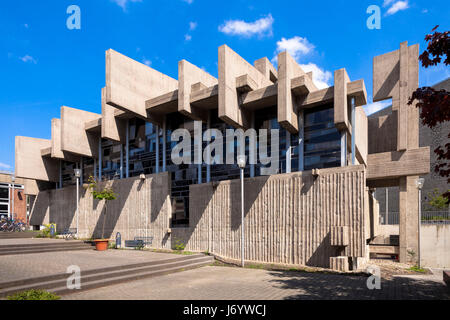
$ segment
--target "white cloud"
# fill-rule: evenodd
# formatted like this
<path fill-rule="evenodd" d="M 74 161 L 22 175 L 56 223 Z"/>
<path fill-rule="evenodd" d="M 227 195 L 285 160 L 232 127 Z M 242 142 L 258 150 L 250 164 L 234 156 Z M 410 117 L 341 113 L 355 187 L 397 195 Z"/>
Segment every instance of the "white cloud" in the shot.
<path fill-rule="evenodd" d="M 301 68 L 307 73 L 312 71 L 314 84 L 320 89 L 326 88 L 330 86 L 330 81 L 332 78 L 332 73 L 329 71 L 322 69 L 315 64 L 313 63 L 310 63 L 306 64 L 300 64 Z"/>
<path fill-rule="evenodd" d="M 312 63 L 301 64 L 301 58 L 310 53 L 314 50 L 315 46 L 309 42 L 305 37 L 295 36 L 289 39 L 283 38 L 279 41 L 277 41 L 277 47 L 272 61 L 275 65 L 277 62 L 277 54 L 281 52 L 286 51 L 297 61 L 305 72 L 313 72 L 313 81 L 318 88 L 322 89 L 330 86 L 330 82 L 332 78 L 332 73 L 319 67 L 316 64 Z"/>
<path fill-rule="evenodd" d="M 229 35 L 239 35 L 243 36 L 248 37 L 252 36 L 256 34 L 261 35 L 267 34 L 268 36 L 272 35 L 272 27 L 274 20 L 270 13 L 269 15 L 253 22 L 246 22 L 242 20 L 230 20 L 226 21 L 223 25 L 219 26 L 219 31 Z"/>
<path fill-rule="evenodd" d="M 408 1 L 397 1 L 389 8 L 385 15 L 392 15 L 398 12 L 399 11 L 405 10 L 409 8 Z"/>
<path fill-rule="evenodd" d="M 33 57 L 29 55 L 25 55 L 25 56 L 19 58 L 22 62 L 27 63 L 32 63 L 36 64 L 37 62 Z"/>
<path fill-rule="evenodd" d="M 11 168 L 11 166 L 7 164 L 3 163 L 0 162 L 0 168 L 9 169 Z"/>
<path fill-rule="evenodd" d="M 185 40 L 188 41 L 190 41 L 192 38 L 192 36 L 188 34 L 185 35 Z"/>
<path fill-rule="evenodd" d="M 142 61 L 145 65 L 150 66 L 151 66 L 151 62 L 152 63 L 149 59 L 144 58 Z"/>
<path fill-rule="evenodd" d="M 386 100 L 384 101 L 374 102 L 370 103 L 363 107 L 364 110 L 367 116 L 368 116 L 381 110 L 387 107 L 392 105 L 392 101 L 390 100 Z"/>
<path fill-rule="evenodd" d="M 127 7 L 127 4 L 130 2 L 142 2 L 142 0 L 110 0 L 115 3 L 123 9 L 123 11 L 126 11 Z"/>
<path fill-rule="evenodd" d="M 197 25 L 197 22 L 190 22 L 189 25 L 189 30 L 191 30 L 191 31 L 196 29 Z"/>
<path fill-rule="evenodd" d="M 388 6 L 395 1 L 397 0 L 384 0 L 383 5 L 383 7 L 387 7 Z"/>
<path fill-rule="evenodd" d="M 277 48 L 275 53 L 277 54 L 286 50 L 295 60 L 299 61 L 300 57 L 305 55 L 309 53 L 314 49 L 314 45 L 313 45 L 305 38 L 297 36 L 289 39 L 283 38 L 279 41 L 277 41 Z"/>

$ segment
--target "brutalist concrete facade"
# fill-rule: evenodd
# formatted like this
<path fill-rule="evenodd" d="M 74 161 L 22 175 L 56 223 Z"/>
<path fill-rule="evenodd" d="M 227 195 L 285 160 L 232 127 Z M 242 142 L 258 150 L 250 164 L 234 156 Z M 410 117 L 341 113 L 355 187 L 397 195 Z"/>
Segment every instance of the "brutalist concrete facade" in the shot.
<path fill-rule="evenodd" d="M 273 263 L 300 264 L 347 269 L 346 261 L 356 265 L 369 256 L 368 240 L 377 235 L 378 207 L 371 194 L 374 188 L 396 185 L 400 187 L 400 261 L 407 260 L 406 250 L 417 249 L 417 189 L 413 186 L 417 176 L 429 173 L 429 147 L 418 147 L 418 110 L 407 105 L 408 98 L 418 85 L 418 45 L 409 46 L 404 41 L 398 50 L 374 58 L 373 65 L 374 102 L 392 98 L 394 110 L 391 116 L 369 123 L 362 108 L 367 102 L 364 80 L 351 80 L 344 68 L 335 71 L 334 86 L 323 89 L 316 88 L 311 73 L 306 73 L 287 52 L 279 53 L 277 69 L 265 58 L 258 59 L 251 65 L 225 44 L 218 49 L 218 79 L 185 60 L 178 62 L 178 81 L 113 50 L 106 51 L 106 85 L 101 91 L 102 98 L 101 115 L 67 107 L 61 107 L 61 119 L 52 119 L 52 140 L 16 137 L 16 176 L 48 183 L 54 188 L 44 188 L 42 184 L 32 214 L 32 223 L 57 222 L 62 227 L 75 226 L 74 187 L 63 187 L 62 172 L 72 165 L 92 172 L 93 176 L 104 178 L 104 157 L 116 152 L 121 157 L 111 168 L 118 168 L 114 180 L 102 182 L 112 184 L 120 191 L 119 199 L 112 206 L 107 222 L 109 236 L 118 231 L 128 238 L 147 235 L 155 237 L 154 247 L 169 248 L 174 240 L 183 241 L 189 250 L 210 252 L 227 259 L 238 259 L 240 255 L 240 202 L 238 181 L 231 178 L 214 178 L 209 165 L 191 166 L 183 172 L 183 177 L 174 171 L 169 155 L 168 135 L 175 122 L 188 129 L 192 120 L 202 121 L 205 127 L 261 128 L 269 122 L 280 128 L 283 134 L 281 175 L 260 176 L 253 166 L 246 168 L 245 191 L 247 260 Z M 334 161 L 316 163 L 304 145 L 312 144 L 309 120 L 312 113 L 322 111 L 328 115 L 335 150 L 331 157 Z M 102 206 L 83 190 L 78 217 L 80 232 L 87 237 L 94 236 Z M 182 226 L 173 223 L 179 209 L 172 197 L 179 178 L 189 181 L 184 194 L 184 210 L 190 214 Z M 148 150 L 146 161 L 132 163 L 129 158 L 140 154 L 139 149 Z M 273 118 L 264 118 L 262 126 L 259 119 L 267 114 L 274 114 Z M 103 148 L 105 144 L 110 145 L 106 156 Z M 130 152 L 130 143 L 136 148 Z M 237 168 L 230 165 L 230 172 Z"/>

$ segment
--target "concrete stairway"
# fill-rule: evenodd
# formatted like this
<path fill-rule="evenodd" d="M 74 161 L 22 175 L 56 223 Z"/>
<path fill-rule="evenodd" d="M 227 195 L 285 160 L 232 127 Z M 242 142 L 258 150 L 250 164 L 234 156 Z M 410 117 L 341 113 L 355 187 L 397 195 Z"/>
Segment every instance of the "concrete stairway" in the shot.
<path fill-rule="evenodd" d="M 59 295 L 68 294 L 129 281 L 158 276 L 187 270 L 197 268 L 211 264 L 214 260 L 213 257 L 200 254 L 181 256 L 167 259 L 145 262 L 134 264 L 117 266 L 83 271 L 81 269 L 81 289 L 67 289 L 67 280 L 71 274 L 64 273 L 0 283 L 0 298 L 3 298 L 11 294 L 32 289 L 43 289 Z"/>
<path fill-rule="evenodd" d="M 31 238 L 36 237 L 36 236 L 38 233 L 38 231 L 34 232 L 35 231 L 17 232 L 6 232 L 0 231 L 0 240 L 3 239 L 7 239 L 26 238 Z"/>
<path fill-rule="evenodd" d="M 91 244 L 80 241 L 54 242 L 53 244 L 49 239 L 49 243 L 23 244 L 0 245 L 0 256 L 6 255 L 10 255 L 27 254 L 49 252 L 62 251 L 85 250 L 93 250 L 94 248 Z"/>

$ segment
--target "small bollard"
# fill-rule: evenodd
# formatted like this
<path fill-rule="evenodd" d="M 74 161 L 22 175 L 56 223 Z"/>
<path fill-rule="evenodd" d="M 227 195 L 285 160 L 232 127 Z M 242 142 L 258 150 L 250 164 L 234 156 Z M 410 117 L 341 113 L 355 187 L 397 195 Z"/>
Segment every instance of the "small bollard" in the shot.
<path fill-rule="evenodd" d="M 120 232 L 117 232 L 116 235 L 116 241 L 115 243 L 116 249 L 119 248 L 121 248 L 121 236 Z"/>
<path fill-rule="evenodd" d="M 50 226 L 50 234 L 53 238 L 54 237 L 56 232 L 55 228 L 55 224 L 52 223 Z"/>

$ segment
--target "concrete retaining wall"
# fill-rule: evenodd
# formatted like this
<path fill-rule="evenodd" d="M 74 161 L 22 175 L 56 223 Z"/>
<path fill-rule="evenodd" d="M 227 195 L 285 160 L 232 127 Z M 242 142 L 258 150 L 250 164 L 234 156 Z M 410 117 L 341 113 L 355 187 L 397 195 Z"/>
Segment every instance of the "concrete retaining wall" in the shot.
<path fill-rule="evenodd" d="M 170 179 L 168 173 L 162 173 L 151 175 L 147 175 L 145 180 L 140 180 L 139 177 L 103 182 L 99 186 L 104 186 L 107 182 L 118 195 L 117 199 L 109 202 L 106 215 L 104 234 L 106 238 L 115 238 L 116 232 L 120 232 L 123 240 L 132 239 L 136 236 L 153 236 L 153 247 L 160 248 L 170 248 L 170 237 L 167 232 L 169 227 L 171 210 L 169 184 Z M 57 231 L 61 232 L 68 227 L 75 228 L 77 224 L 76 209 L 76 187 L 72 186 L 61 189 L 40 192 L 36 199 L 32 212 L 31 225 L 39 225 L 51 222 L 57 224 Z M 80 186 L 79 223 L 79 229 L 80 237 L 86 238 L 95 237 L 101 237 L 102 233 L 103 221 L 105 214 L 103 201 L 94 200 L 90 192 Z"/>
<path fill-rule="evenodd" d="M 342 256 L 365 257 L 367 253 L 366 248 L 365 220 L 366 194 L 364 165 L 331 169 L 321 169 L 319 177 L 314 177 L 310 171 L 246 179 L 245 187 L 245 260 L 289 264 L 297 264 L 329 267 L 331 256 Z M 196 251 L 207 251 L 226 258 L 240 259 L 241 218 L 240 189 L 239 180 L 217 182 L 190 186 L 190 228 L 172 228 L 173 239 L 179 239 L 187 244 L 186 249 Z M 330 231 L 332 226 L 348 226 L 348 245 L 344 247 L 331 247 Z"/>
<path fill-rule="evenodd" d="M 423 265 L 428 267 L 443 268 L 450 268 L 450 224 L 432 225 L 422 224 L 421 231 L 421 260 Z"/>

